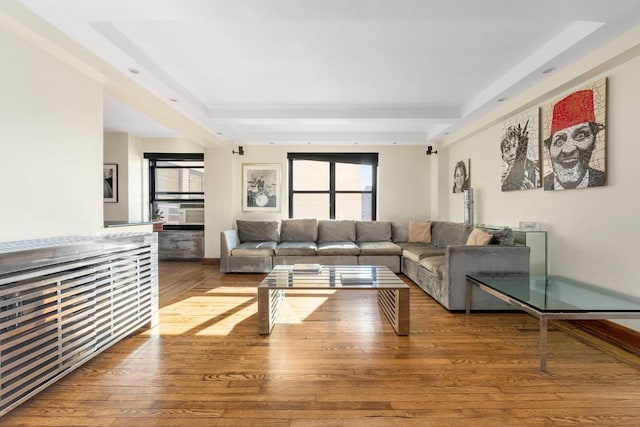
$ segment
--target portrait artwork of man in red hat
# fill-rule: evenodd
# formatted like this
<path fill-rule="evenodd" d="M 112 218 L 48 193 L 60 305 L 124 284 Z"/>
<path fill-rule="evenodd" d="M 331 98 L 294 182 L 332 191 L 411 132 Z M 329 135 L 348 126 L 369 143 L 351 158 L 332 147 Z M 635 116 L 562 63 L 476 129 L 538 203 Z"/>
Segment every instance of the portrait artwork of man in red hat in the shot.
<path fill-rule="evenodd" d="M 544 176 L 543 183 L 545 190 L 557 190 L 601 186 L 605 185 L 605 172 L 590 165 L 596 145 L 597 135 L 604 130 L 604 125 L 596 121 L 596 116 L 594 108 L 594 89 L 585 89 L 574 92 L 554 103 L 549 136 L 544 142 L 550 160 L 552 171 Z"/>

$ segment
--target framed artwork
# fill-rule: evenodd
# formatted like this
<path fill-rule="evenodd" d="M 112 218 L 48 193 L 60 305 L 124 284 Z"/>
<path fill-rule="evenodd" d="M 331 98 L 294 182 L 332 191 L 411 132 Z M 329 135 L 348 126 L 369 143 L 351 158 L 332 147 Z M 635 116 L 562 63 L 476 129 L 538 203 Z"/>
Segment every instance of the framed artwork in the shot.
<path fill-rule="evenodd" d="M 242 164 L 242 211 L 269 212 L 279 212 L 281 208 L 281 191 L 282 181 L 281 164 Z"/>
<path fill-rule="evenodd" d="M 503 192 L 508 191 L 533 189 L 541 187 L 539 128 L 540 119 L 539 108 L 536 107 L 511 118 L 504 123 L 501 135 L 500 150 L 502 163 L 501 188 Z"/>
<path fill-rule="evenodd" d="M 106 203 L 118 203 L 118 164 L 103 164 L 103 201 Z"/>
<path fill-rule="evenodd" d="M 603 78 L 586 85 L 571 93 L 543 107 L 543 182 L 544 190 L 561 190 L 604 186 L 606 177 L 606 113 L 607 79 Z"/>
<path fill-rule="evenodd" d="M 469 166 L 470 162 L 468 158 L 465 160 L 461 160 L 456 163 L 454 168 L 453 181 L 453 193 L 462 193 L 466 190 L 470 188 L 470 171 Z"/>

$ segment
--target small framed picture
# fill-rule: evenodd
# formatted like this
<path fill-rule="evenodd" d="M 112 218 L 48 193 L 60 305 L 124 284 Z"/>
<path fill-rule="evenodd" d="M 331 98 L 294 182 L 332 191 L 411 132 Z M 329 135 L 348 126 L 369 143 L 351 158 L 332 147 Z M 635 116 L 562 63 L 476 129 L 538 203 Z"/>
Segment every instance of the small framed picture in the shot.
<path fill-rule="evenodd" d="M 242 164 L 242 211 L 268 212 L 279 212 L 281 208 L 281 164 Z"/>
<path fill-rule="evenodd" d="M 103 201 L 106 203 L 118 203 L 118 164 L 103 164 Z"/>

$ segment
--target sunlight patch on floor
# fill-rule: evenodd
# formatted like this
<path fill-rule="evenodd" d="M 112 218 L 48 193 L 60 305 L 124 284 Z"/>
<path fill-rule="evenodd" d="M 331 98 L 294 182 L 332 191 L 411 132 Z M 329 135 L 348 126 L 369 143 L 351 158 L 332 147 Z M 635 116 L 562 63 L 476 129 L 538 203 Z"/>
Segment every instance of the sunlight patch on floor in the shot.
<path fill-rule="evenodd" d="M 144 335 L 176 336 L 185 334 L 199 336 L 227 336 L 235 327 L 255 316 L 255 326 L 257 334 L 257 287 L 232 287 L 226 286 L 208 290 L 199 295 L 187 297 L 159 309 L 161 321 L 159 326 L 148 331 Z M 286 294 L 285 301 L 277 323 L 286 324 L 299 324 L 308 318 L 321 307 L 336 290 L 329 290 L 297 289 Z"/>
<path fill-rule="evenodd" d="M 224 287 L 219 287 L 206 291 L 205 294 L 212 294 L 216 295 L 221 294 L 232 294 L 236 295 L 238 294 L 257 295 L 257 287 L 242 287 L 234 286 L 236 287 L 222 286 Z"/>
<path fill-rule="evenodd" d="M 232 312 L 229 314 L 225 315 L 216 322 L 202 329 L 194 335 L 201 336 L 226 336 L 239 324 L 257 313 L 257 301 L 237 311 Z M 257 322 L 256 324 L 256 334 L 257 332 Z"/>
<path fill-rule="evenodd" d="M 231 293 L 234 295 L 214 294 L 208 293 L 204 295 L 189 297 L 164 307 L 160 311 L 161 321 L 159 327 L 160 335 L 180 335 L 184 334 L 203 335 L 215 335 L 226 336 L 238 324 L 257 313 L 257 305 L 254 287 L 251 294 L 247 292 L 239 292 L 248 296 L 239 296 L 237 291 L 252 288 L 228 288 L 227 294 Z M 190 313 L 198 313 L 198 315 L 190 315 Z"/>
<path fill-rule="evenodd" d="M 327 301 L 328 297 L 320 297 L 304 296 L 300 299 L 290 295 L 286 297 L 279 316 L 277 323 L 282 324 L 298 324 L 315 312 L 319 307 Z M 295 296 L 299 296 L 297 292 Z"/>

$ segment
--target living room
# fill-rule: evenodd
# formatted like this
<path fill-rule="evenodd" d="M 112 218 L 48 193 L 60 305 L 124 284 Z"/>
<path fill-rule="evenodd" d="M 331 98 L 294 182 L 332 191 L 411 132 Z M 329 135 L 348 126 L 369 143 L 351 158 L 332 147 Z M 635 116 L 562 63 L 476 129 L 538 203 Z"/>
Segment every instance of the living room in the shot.
<path fill-rule="evenodd" d="M 94 235 L 114 231 L 103 228 L 104 220 L 142 220 L 146 207 L 136 184 L 145 171 L 143 157 L 144 152 L 203 152 L 205 160 L 205 262 L 214 263 L 220 258 L 220 231 L 234 227 L 236 219 L 279 220 L 288 217 L 287 189 L 283 189 L 280 211 L 265 213 L 245 212 L 242 208 L 242 169 L 244 164 L 281 164 L 285 184 L 288 152 L 379 152 L 377 219 L 391 221 L 436 220 L 464 222 L 464 195 L 451 193 L 456 162 L 469 159 L 470 185 L 475 194 L 475 223 L 518 228 L 520 221 L 538 222 L 548 235 L 547 271 L 637 297 L 635 261 L 640 248 L 640 231 L 634 225 L 640 205 L 634 161 L 640 157 L 640 148 L 636 141 L 636 103 L 640 93 L 640 25 L 638 20 L 603 45 L 560 66 L 540 80 L 498 102 L 484 112 L 468 117 L 466 124 L 428 144 L 379 144 L 362 140 L 344 144 L 314 144 L 286 142 L 255 144 L 226 140 L 136 83 L 133 78 L 108 66 L 19 2 L 9 1 L 1 5 L 0 45 L 9 66 L 0 68 L 4 97 L 0 104 L 3 120 L 3 153 L 0 170 L 6 202 L 15 201 L 15 208 L 3 208 L 0 214 L 4 224 L 0 238 L 2 242 L 75 235 Z M 500 143 L 505 121 L 532 108 L 541 108 L 541 119 L 551 104 L 564 96 L 606 77 L 606 185 L 570 191 L 545 191 L 541 188 L 524 191 L 501 192 Z M 175 136 L 154 137 L 104 132 L 104 96 L 114 98 L 172 128 Z M 119 162 L 121 203 L 106 207 L 100 193 L 103 163 Z M 640 331 L 639 321 L 615 321 L 635 331 Z M 426 155 L 426 145 L 433 145 L 438 154 Z M 150 224 L 129 229 L 150 231 Z M 105 152 L 117 153 L 115 158 L 106 159 Z M 244 155 L 233 153 L 242 144 Z"/>

